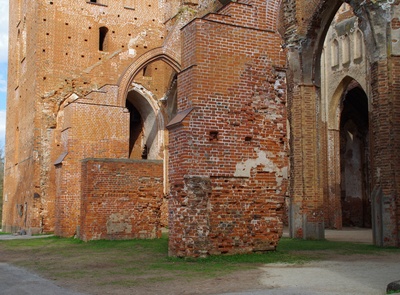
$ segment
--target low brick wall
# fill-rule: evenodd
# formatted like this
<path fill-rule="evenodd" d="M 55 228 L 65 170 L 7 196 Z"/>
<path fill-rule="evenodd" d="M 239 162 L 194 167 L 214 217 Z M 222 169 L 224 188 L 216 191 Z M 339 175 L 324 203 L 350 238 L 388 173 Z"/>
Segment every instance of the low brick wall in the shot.
<path fill-rule="evenodd" d="M 100 239 L 157 238 L 160 234 L 160 225 L 161 207 L 163 200 L 163 161 L 113 159 L 84 159 L 82 163 L 82 186 L 80 232 L 79 237 L 84 241 Z"/>

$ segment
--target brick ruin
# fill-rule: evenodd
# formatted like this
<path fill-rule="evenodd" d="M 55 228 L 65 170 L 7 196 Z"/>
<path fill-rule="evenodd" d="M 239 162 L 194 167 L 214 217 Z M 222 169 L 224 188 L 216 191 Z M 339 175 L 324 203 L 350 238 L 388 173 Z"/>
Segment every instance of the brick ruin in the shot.
<path fill-rule="evenodd" d="M 41 0 L 36 2 L 10 1 L 10 41 L 3 220 L 4 231 L 53 232 L 60 236 L 76 236 L 84 240 L 103 239 L 157 238 L 163 228 L 169 228 L 169 255 L 174 256 L 201 256 L 275 250 L 285 222 L 293 238 L 324 239 L 324 229 L 346 226 L 372 227 L 375 245 L 400 246 L 399 149 L 400 134 L 398 72 L 400 68 L 400 1 L 343 1 L 257 0 L 223 1 L 199 0 L 180 1 Z"/>

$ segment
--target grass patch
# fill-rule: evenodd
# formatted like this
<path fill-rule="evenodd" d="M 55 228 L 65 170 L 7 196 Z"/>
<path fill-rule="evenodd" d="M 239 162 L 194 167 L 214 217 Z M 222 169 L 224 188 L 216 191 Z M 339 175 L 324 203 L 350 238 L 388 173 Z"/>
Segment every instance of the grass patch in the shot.
<path fill-rule="evenodd" d="M 313 252 L 319 252 L 326 255 L 332 254 L 345 255 L 354 255 L 356 254 L 373 255 L 388 253 L 400 253 L 400 249 L 393 247 L 379 247 L 374 245 L 358 243 L 344 242 L 339 242 L 323 240 L 299 240 L 295 239 L 283 238 L 280 242 L 278 247 L 278 251 L 281 250 L 290 253 L 303 252 L 311 254 Z"/>
<path fill-rule="evenodd" d="M 378 255 L 386 253 L 400 253 L 400 248 L 382 248 L 370 245 L 342 242 L 320 241 L 308 241 L 285 238 L 281 239 L 277 251 L 261 253 L 234 255 L 214 256 L 196 259 L 185 259 L 168 257 L 168 238 L 165 236 L 160 239 L 152 240 L 135 240 L 111 241 L 105 240 L 85 242 L 71 238 L 52 237 L 22 240 L 10 240 L 0 241 L 0 262 L 4 261 L 36 271 L 48 278 L 58 280 L 66 279 L 83 282 L 87 280 L 95 280 L 94 285 L 111 287 L 115 284 L 121 286 L 130 287 L 177 280 L 183 278 L 189 282 L 197 279 L 222 277 L 230 273 L 241 270 L 255 269 L 262 265 L 272 263 L 300 263 L 332 257 L 332 255 L 352 255 L 356 254 L 371 255 Z"/>

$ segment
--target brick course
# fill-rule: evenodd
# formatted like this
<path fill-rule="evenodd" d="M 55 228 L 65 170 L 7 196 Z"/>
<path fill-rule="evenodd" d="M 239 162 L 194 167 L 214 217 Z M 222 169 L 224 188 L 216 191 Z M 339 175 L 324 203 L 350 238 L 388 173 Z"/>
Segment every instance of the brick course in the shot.
<path fill-rule="evenodd" d="M 170 208 L 170 255 L 183 256 L 202 256 L 211 254 L 236 253 L 271 250 L 275 248 L 282 232 L 283 196 L 286 190 L 285 172 L 287 168 L 286 145 L 285 72 L 281 70 L 285 64 L 284 54 L 281 55 L 280 38 L 274 32 L 265 29 L 265 18 L 253 19 L 256 7 L 238 3 L 231 3 L 216 14 L 207 15 L 188 24 L 183 30 L 183 44 L 182 71 L 178 77 L 178 110 L 193 109 L 180 126 L 170 127 L 170 157 L 169 174 L 171 187 Z M 257 3 L 259 11 L 266 7 Z"/>
<path fill-rule="evenodd" d="M 329 183 L 327 122 L 323 121 L 320 57 L 327 28 L 343 0 L 302 0 L 247 0 L 222 4 L 211 1 L 191 1 L 188 7 L 178 1 L 120 1 L 102 0 L 97 3 L 61 0 L 57 1 L 10 1 L 10 47 L 3 224 L 6 231 L 16 231 L 24 227 L 34 232 L 53 232 L 61 236 L 79 235 L 83 240 L 107 238 L 157 237 L 167 214 L 163 194 L 168 195 L 168 213 L 170 232 L 170 256 L 200 256 L 274 250 L 282 233 L 285 198 L 290 200 L 288 219 L 292 236 L 300 238 L 323 238 L 324 225 L 339 223 L 329 204 L 339 207 L 339 200 L 329 200 Z M 400 203 L 398 195 L 399 139 L 398 104 L 399 48 L 397 44 L 399 3 L 387 6 L 378 1 L 351 1 L 347 3 L 354 8 L 365 43 L 369 79 L 365 91 L 369 99 L 371 150 L 371 185 L 374 189 L 376 244 L 399 246 Z M 150 157 L 166 162 L 129 161 L 130 126 L 133 121 L 126 104 L 128 97 L 141 116 L 143 128 L 135 142 L 136 158 L 145 143 L 153 144 Z M 108 28 L 103 48 L 99 48 L 101 27 Z"/>
<path fill-rule="evenodd" d="M 162 161 L 130 160 L 95 159 L 84 159 L 82 163 L 82 192 L 80 202 L 81 207 L 80 230 L 79 237 L 84 241 L 96 239 L 113 239 L 150 238 L 160 237 L 161 233 L 160 222 L 163 197 L 162 185 L 163 179 L 163 166 Z"/>

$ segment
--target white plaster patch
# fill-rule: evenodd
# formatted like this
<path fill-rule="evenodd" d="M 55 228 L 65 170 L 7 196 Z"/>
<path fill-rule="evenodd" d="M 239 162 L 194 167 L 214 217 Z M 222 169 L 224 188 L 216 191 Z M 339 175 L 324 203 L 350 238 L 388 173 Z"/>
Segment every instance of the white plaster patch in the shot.
<path fill-rule="evenodd" d="M 72 93 L 66 100 L 67 103 L 71 103 L 78 99 L 79 97 L 76 93 Z"/>
<path fill-rule="evenodd" d="M 393 29 L 391 33 L 392 33 L 392 53 L 396 55 L 399 55 L 400 53 L 400 29 Z M 400 6 L 396 5 L 397 6 L 393 6 L 393 16 L 398 18 L 400 15 Z"/>
<path fill-rule="evenodd" d="M 145 37 L 147 36 L 147 32 L 146 31 L 142 31 L 135 37 L 130 39 L 129 43 L 128 44 L 128 51 L 130 55 L 136 55 L 136 51 L 134 48 L 137 46 L 135 45 L 140 45 L 144 43 L 145 41 Z"/>
<path fill-rule="evenodd" d="M 254 159 L 247 159 L 246 161 L 242 162 L 236 164 L 236 170 L 234 174 L 235 177 L 250 177 L 251 169 L 253 169 L 260 165 L 264 166 L 263 171 L 268 172 L 275 172 L 276 176 L 277 186 L 281 186 L 283 180 L 287 178 L 288 171 L 287 167 L 279 168 L 267 157 L 267 152 L 263 151 L 256 150 L 258 154 L 258 158 Z"/>
<path fill-rule="evenodd" d="M 274 88 L 277 92 L 278 90 L 278 93 L 284 94 L 284 91 L 281 86 L 282 86 L 281 81 L 278 79 L 276 79 L 274 86 Z"/>
<path fill-rule="evenodd" d="M 135 54 L 137 54 L 135 49 L 131 48 L 129 48 L 128 53 L 130 55 L 133 57 L 137 55 Z"/>
<path fill-rule="evenodd" d="M 378 4 L 380 7 L 388 13 L 388 12 L 390 9 L 390 8 L 394 2 L 396 0 L 371 0 L 371 2 Z"/>

